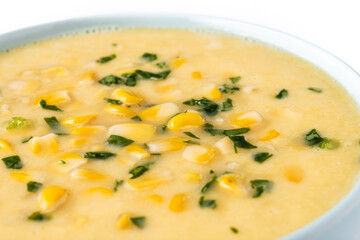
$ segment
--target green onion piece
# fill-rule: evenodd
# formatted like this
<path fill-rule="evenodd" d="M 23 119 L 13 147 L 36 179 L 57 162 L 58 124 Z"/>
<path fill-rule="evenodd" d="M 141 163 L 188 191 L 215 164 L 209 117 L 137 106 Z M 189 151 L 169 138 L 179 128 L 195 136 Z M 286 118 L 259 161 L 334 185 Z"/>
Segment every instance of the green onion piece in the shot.
<path fill-rule="evenodd" d="M 43 99 L 42 98 L 39 104 L 43 109 L 45 109 L 53 111 L 58 111 L 62 112 L 64 110 L 62 110 L 56 106 L 54 105 L 47 105 L 46 101 Z"/>
<path fill-rule="evenodd" d="M 313 129 L 305 135 L 305 140 L 307 144 L 307 145 L 311 146 L 319 143 L 323 141 L 323 139 L 318 133 L 316 129 Z"/>
<path fill-rule="evenodd" d="M 24 166 L 23 165 L 19 156 L 17 155 L 13 155 L 15 156 L 11 156 L 4 158 L 2 158 L 2 160 L 7 168 L 10 169 L 20 169 Z"/>
<path fill-rule="evenodd" d="M 311 87 L 307 89 L 314 92 L 321 93 L 322 91 L 323 90 L 319 88 L 315 88 Z"/>
<path fill-rule="evenodd" d="M 56 130 L 60 128 L 60 124 L 56 117 L 54 116 L 50 117 L 46 117 L 44 118 L 45 122 L 49 125 L 50 128 Z"/>
<path fill-rule="evenodd" d="M 43 184 L 38 182 L 32 181 L 31 181 L 27 183 L 27 191 L 30 192 L 34 192 L 34 193 L 38 191 L 42 186 Z"/>
<path fill-rule="evenodd" d="M 30 136 L 29 138 L 23 140 L 22 143 L 26 143 L 30 141 L 33 137 L 34 136 Z"/>
<path fill-rule="evenodd" d="M 209 199 L 205 200 L 203 195 L 202 197 L 201 195 L 200 201 L 199 199 L 199 204 L 201 208 L 210 208 L 215 209 L 217 205 L 216 204 L 216 200 L 211 200 Z"/>
<path fill-rule="evenodd" d="M 280 99 L 284 98 L 288 96 L 288 91 L 285 89 L 280 90 L 279 92 L 275 97 L 275 98 Z"/>
<path fill-rule="evenodd" d="M 109 152 L 86 152 L 84 156 L 85 158 L 100 159 L 107 159 L 111 157 L 116 156 L 116 154 Z"/>
<path fill-rule="evenodd" d="M 339 145 L 338 141 L 331 139 L 327 138 L 323 138 L 323 139 L 319 144 L 319 148 L 323 149 L 332 150 L 338 148 L 340 144 Z"/>
<path fill-rule="evenodd" d="M 7 123 L 6 130 L 8 130 L 20 128 L 24 128 L 30 125 L 29 121 L 27 119 L 20 117 L 12 117 L 12 119 Z"/>
<path fill-rule="evenodd" d="M 214 175 L 209 182 L 206 183 L 201 189 L 201 193 L 204 193 L 202 194 L 206 193 L 213 184 L 217 180 L 218 176 L 216 175 Z"/>

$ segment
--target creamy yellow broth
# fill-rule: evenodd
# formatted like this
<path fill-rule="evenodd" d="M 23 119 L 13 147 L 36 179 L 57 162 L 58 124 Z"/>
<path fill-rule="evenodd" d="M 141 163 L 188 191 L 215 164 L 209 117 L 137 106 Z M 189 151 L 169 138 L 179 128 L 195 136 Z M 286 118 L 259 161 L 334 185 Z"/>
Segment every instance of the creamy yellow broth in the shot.
<path fill-rule="evenodd" d="M 197 33 L 183 30 L 132 29 L 63 37 L 21 47 L 0 55 L 0 115 L 1 127 L 0 155 L 0 239 L 143 239 L 275 239 L 297 230 L 323 214 L 339 202 L 353 186 L 359 170 L 359 113 L 357 107 L 341 87 L 322 71 L 304 60 L 264 45 L 229 36 Z M 244 140 L 256 147 L 251 149 L 238 147 L 236 153 L 231 139 L 223 134 L 213 136 L 205 130 L 207 122 L 217 129 L 224 130 L 249 128 L 249 132 L 238 134 L 233 140 Z M 127 86 L 118 78 L 126 79 L 136 70 L 158 73 L 165 79 L 145 80 L 136 72 L 136 86 Z M 199 111 L 205 106 L 189 106 L 182 102 L 205 97 L 219 106 L 219 113 Z M 326 140 L 308 145 L 305 137 L 313 129 Z M 99 151 L 117 154 L 106 159 L 85 158 L 89 153 Z M 61 126 L 54 130 L 43 120 L 54 115 Z M 111 74 L 118 84 L 107 86 L 98 82 Z M 268 180 L 263 189 L 250 186 L 252 180 Z M 254 160 L 254 154 L 265 153 L 272 154 L 268 159 L 260 158 L 261 163 Z M 111 139 L 125 146 L 109 144 L 109 135 L 122 136 Z M 201 189 L 211 178 L 215 180 L 206 191 Z M 122 105 L 110 105 L 104 98 L 114 99 Z M 288 93 L 275 98 L 283 88 Z M 228 99 L 232 100 L 225 110 L 223 104 Z M 188 131 L 200 139 L 189 136 L 183 133 Z M 128 172 L 135 168 L 140 171 L 134 174 Z M 156 54 L 157 60 L 152 54 L 142 58 L 144 53 Z M 224 89 L 224 84 L 235 90 Z M 321 92 L 312 91 L 307 88 L 315 88 Z M 163 104 L 162 108 L 149 106 Z M 54 111 L 54 105 L 63 111 Z"/>

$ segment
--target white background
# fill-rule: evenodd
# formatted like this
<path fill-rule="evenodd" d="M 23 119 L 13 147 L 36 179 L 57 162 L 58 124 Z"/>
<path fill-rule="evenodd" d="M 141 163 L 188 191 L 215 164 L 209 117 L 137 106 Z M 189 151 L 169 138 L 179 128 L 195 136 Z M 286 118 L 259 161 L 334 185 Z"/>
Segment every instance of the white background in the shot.
<path fill-rule="evenodd" d="M 125 0 L 63 0 L 59 1 L 51 0 L 1 0 L 0 17 L 0 34 L 21 28 L 47 22 L 97 14 L 133 12 L 165 12 L 190 13 L 204 15 L 218 16 L 237 19 L 262 25 L 283 31 L 302 38 L 326 49 L 346 62 L 360 73 L 360 1 L 356 0 Z"/>

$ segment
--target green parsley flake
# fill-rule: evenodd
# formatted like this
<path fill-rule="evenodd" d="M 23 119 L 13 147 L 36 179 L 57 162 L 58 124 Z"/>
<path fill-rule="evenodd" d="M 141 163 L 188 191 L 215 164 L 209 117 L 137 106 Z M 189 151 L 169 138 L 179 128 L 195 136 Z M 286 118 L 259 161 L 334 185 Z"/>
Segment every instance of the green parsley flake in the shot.
<path fill-rule="evenodd" d="M 315 88 L 311 87 L 307 89 L 314 92 L 321 93 L 322 91 L 323 90 L 319 88 Z"/>
<path fill-rule="evenodd" d="M 234 149 L 237 154 L 237 148 L 252 149 L 257 148 L 257 147 L 246 141 L 244 136 L 229 136 L 230 140 L 232 140 L 234 144 Z"/>
<path fill-rule="evenodd" d="M 253 198 L 257 198 L 259 197 L 265 192 L 270 190 L 272 186 L 272 182 L 268 180 L 260 179 L 256 180 L 251 180 L 250 182 L 251 186 L 255 191 L 253 195 Z"/>
<path fill-rule="evenodd" d="M 319 134 L 316 129 L 313 129 L 305 135 L 305 140 L 307 144 L 308 145 L 310 146 L 315 145 L 323 141 L 323 139 Z"/>
<path fill-rule="evenodd" d="M 108 98 L 104 98 L 104 100 L 111 104 L 120 105 L 123 103 L 122 101 Z"/>
<path fill-rule="evenodd" d="M 133 140 L 125 138 L 121 136 L 116 135 L 112 135 L 106 140 L 105 144 L 106 142 L 106 144 L 115 145 L 119 147 L 124 147 L 134 142 Z"/>
<path fill-rule="evenodd" d="M 49 125 L 50 128 L 56 130 L 60 128 L 60 124 L 56 117 L 54 116 L 50 117 L 46 117 L 44 118 L 45 122 Z"/>
<path fill-rule="evenodd" d="M 259 153 L 258 153 L 254 155 L 253 156 L 254 161 L 259 162 L 257 163 L 262 163 L 268 159 L 269 158 L 273 156 L 274 155 L 267 152 L 261 152 Z"/>
<path fill-rule="evenodd" d="M 107 56 L 99 58 L 101 59 L 96 60 L 97 63 L 102 64 L 106 63 L 116 58 L 116 54 L 114 54 Z"/>
<path fill-rule="evenodd" d="M 148 62 L 154 61 L 158 59 L 156 54 L 150 53 L 144 53 L 141 58 L 146 61 L 150 61 Z"/>
<path fill-rule="evenodd" d="M 238 229 L 234 227 L 231 226 L 230 229 L 233 233 L 237 234 L 238 233 Z"/>
<path fill-rule="evenodd" d="M 286 98 L 288 95 L 288 91 L 285 89 L 280 90 L 279 93 L 274 97 L 278 99 Z"/>
<path fill-rule="evenodd" d="M 129 178 L 132 179 L 139 177 L 149 170 L 149 166 L 153 164 L 154 164 L 154 162 L 150 162 L 143 165 L 140 165 L 130 170 L 129 173 L 133 175 Z"/>
<path fill-rule="evenodd" d="M 204 193 L 202 194 L 206 193 L 213 184 L 217 180 L 218 176 L 216 175 L 214 175 L 211 179 L 211 180 L 206 183 L 201 189 L 201 193 Z"/>
<path fill-rule="evenodd" d="M 145 223 L 146 219 L 144 216 L 139 216 L 141 217 L 136 217 L 130 218 L 131 222 L 139 228 L 141 229 L 145 227 Z"/>
<path fill-rule="evenodd" d="M 223 101 L 223 107 L 221 111 L 223 112 L 232 110 L 233 108 L 232 99 L 228 98 L 224 103 Z"/>
<path fill-rule="evenodd" d="M 135 116 L 131 118 L 132 120 L 137 121 L 142 121 L 142 120 L 139 116 Z"/>
<path fill-rule="evenodd" d="M 7 168 L 10 169 L 20 169 L 24 166 L 23 165 L 19 156 L 17 155 L 13 155 L 15 156 L 11 156 L 4 158 L 2 158 L 2 160 Z"/>
<path fill-rule="evenodd" d="M 217 205 L 216 204 L 216 200 L 211 200 L 209 199 L 205 200 L 203 195 L 202 197 L 201 195 L 200 201 L 199 199 L 199 204 L 201 208 L 210 208 L 215 209 Z"/>
<path fill-rule="evenodd" d="M 39 101 L 39 105 L 44 109 L 45 109 L 53 111 L 58 111 L 62 112 L 64 110 L 62 110 L 56 106 L 54 105 L 48 105 L 44 99 L 41 99 L 40 103 Z"/>
<path fill-rule="evenodd" d="M 201 139 L 193 134 L 194 133 L 189 132 L 185 132 L 183 133 L 190 137 L 197 139 Z"/>
<path fill-rule="evenodd" d="M 42 186 L 43 184 L 38 182 L 32 181 L 31 181 L 27 183 L 27 190 L 28 192 L 32 192 L 34 193 L 38 191 Z"/>
<path fill-rule="evenodd" d="M 26 143 L 30 141 L 33 137 L 34 136 L 30 136 L 29 138 L 23 140 L 22 143 Z"/>
<path fill-rule="evenodd" d="M 46 221 L 51 219 L 51 216 L 46 214 L 43 214 L 37 211 L 37 212 L 32 213 L 29 217 L 28 215 L 28 220 L 40 222 L 42 221 Z"/>
<path fill-rule="evenodd" d="M 240 80 L 241 78 L 241 76 L 237 76 L 235 77 L 231 77 L 229 78 L 233 84 L 234 84 Z"/>
<path fill-rule="evenodd" d="M 86 152 L 84 156 L 85 158 L 100 159 L 107 159 L 111 157 L 116 156 L 116 154 L 109 152 Z"/>
<path fill-rule="evenodd" d="M 110 75 L 106 76 L 99 81 L 100 84 L 108 86 L 121 84 L 124 83 L 124 80 L 121 78 L 114 75 Z"/>
<path fill-rule="evenodd" d="M 183 104 L 191 106 L 199 106 L 202 108 L 198 110 L 204 112 L 209 116 L 213 116 L 217 114 L 219 110 L 219 105 L 212 101 L 207 99 L 208 98 L 203 97 L 202 99 L 197 99 L 199 100 L 193 99 L 191 99 L 187 101 L 183 102 Z"/>
<path fill-rule="evenodd" d="M 118 192 L 117 191 L 120 185 L 121 186 L 124 182 L 124 180 L 116 180 L 115 183 L 115 185 L 113 189 L 114 192 Z"/>

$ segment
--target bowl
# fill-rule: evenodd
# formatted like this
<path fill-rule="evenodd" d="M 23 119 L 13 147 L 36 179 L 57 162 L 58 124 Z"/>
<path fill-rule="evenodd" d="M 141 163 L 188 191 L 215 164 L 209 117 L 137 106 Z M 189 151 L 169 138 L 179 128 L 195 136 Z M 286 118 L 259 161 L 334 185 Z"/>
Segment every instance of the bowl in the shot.
<path fill-rule="evenodd" d="M 202 31 L 215 31 L 251 39 L 261 42 L 289 53 L 293 54 L 310 62 L 327 73 L 346 89 L 356 103 L 360 104 L 360 83 L 360 75 L 353 69 L 343 61 L 326 51 L 299 38 L 268 28 L 244 22 L 236 21 L 228 19 L 193 15 L 171 14 L 153 14 L 135 13 L 133 14 L 127 14 L 95 16 L 50 23 L 23 29 L 0 35 L 0 51 L 6 51 L 11 48 L 44 39 L 75 32 L 88 32 L 111 29 L 132 28 L 138 27 L 159 28 L 178 28 Z M 349 240 L 354 239 L 360 239 L 360 231 L 356 225 L 360 220 L 360 184 L 356 183 L 353 188 L 338 204 L 323 215 L 300 229 L 282 238 L 284 240 L 309 239 L 345 239 Z"/>

